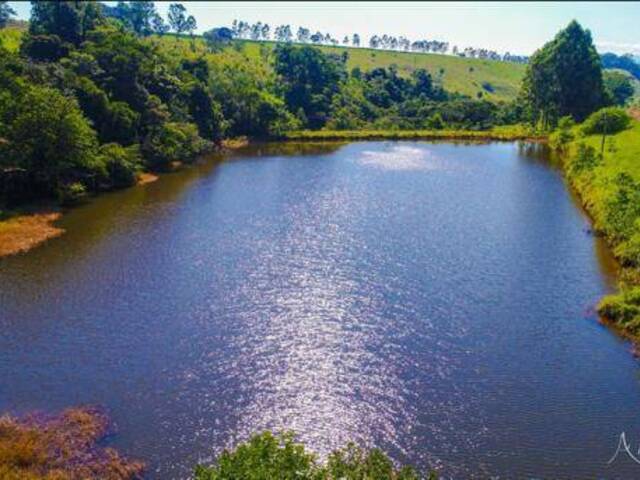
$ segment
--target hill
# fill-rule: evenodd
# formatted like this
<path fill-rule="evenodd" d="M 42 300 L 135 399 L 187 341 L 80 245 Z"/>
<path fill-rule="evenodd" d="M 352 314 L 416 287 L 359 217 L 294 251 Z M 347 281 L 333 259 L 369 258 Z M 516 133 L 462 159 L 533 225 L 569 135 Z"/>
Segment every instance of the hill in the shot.
<path fill-rule="evenodd" d="M 321 51 L 340 54 L 346 51 L 348 55 L 348 69 L 359 67 L 363 72 L 380 67 L 388 67 L 395 63 L 401 75 L 410 75 L 415 69 L 423 68 L 430 72 L 436 82 L 443 86 L 446 90 L 463 94 L 476 98 L 480 92 L 483 98 L 496 101 L 512 101 L 517 95 L 526 66 L 521 64 L 488 60 L 457 57 L 448 55 L 408 52 L 387 51 L 365 48 L 318 46 Z M 244 49 L 249 56 L 255 58 L 260 56 L 260 46 L 264 45 L 271 49 L 275 46 L 275 42 L 260 42 L 243 40 Z"/>

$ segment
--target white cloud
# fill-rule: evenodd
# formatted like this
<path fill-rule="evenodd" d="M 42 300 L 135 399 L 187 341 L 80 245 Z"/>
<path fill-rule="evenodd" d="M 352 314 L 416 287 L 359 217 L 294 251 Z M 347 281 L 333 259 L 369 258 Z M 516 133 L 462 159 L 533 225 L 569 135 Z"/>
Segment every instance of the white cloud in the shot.
<path fill-rule="evenodd" d="M 637 55 L 640 55 L 640 43 L 625 43 L 606 41 L 596 42 L 596 47 L 600 53 L 611 52 L 619 54 L 624 53 L 629 53 Z"/>

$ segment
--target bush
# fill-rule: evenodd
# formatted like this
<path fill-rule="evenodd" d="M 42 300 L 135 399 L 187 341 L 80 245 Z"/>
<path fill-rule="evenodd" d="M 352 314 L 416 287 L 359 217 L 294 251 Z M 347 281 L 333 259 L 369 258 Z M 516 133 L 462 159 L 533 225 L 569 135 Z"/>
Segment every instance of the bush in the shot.
<path fill-rule="evenodd" d="M 606 296 L 598 306 L 598 312 L 602 317 L 619 325 L 632 333 L 638 333 L 640 330 L 640 287 L 635 287 L 619 294 Z"/>
<path fill-rule="evenodd" d="M 604 133 L 609 134 L 613 134 L 621 131 L 625 129 L 629 126 L 631 120 L 630 117 L 624 109 L 617 107 L 607 107 L 609 108 L 604 108 L 590 115 L 583 124 L 582 131 L 586 134 L 600 134 Z"/>
<path fill-rule="evenodd" d="M 569 142 L 570 142 L 574 139 L 574 135 L 571 129 L 575 126 L 575 122 L 571 116 L 565 116 L 560 119 L 556 130 L 550 137 L 550 144 L 553 149 L 559 151 L 563 151 Z M 585 147 L 581 143 L 580 146 Z"/>
<path fill-rule="evenodd" d="M 211 147 L 211 143 L 201 138 L 198 133 L 198 129 L 196 125 L 191 123 L 176 123 L 166 123 L 156 129 L 147 136 L 142 146 L 142 154 L 152 168 L 164 169 L 170 166 L 171 162 L 178 161 L 190 161 L 198 155 L 204 153 L 207 149 Z"/>
<path fill-rule="evenodd" d="M 600 155 L 596 151 L 594 147 L 585 144 L 581 142 L 577 144 L 576 153 L 571 157 L 568 169 L 568 173 L 571 178 L 584 172 L 593 170 L 601 161 Z"/>
<path fill-rule="evenodd" d="M 269 480 L 273 479 L 284 480 L 298 479 L 303 480 L 416 480 L 420 478 L 414 469 L 407 467 L 396 469 L 390 459 L 379 450 L 375 449 L 367 452 L 352 444 L 341 450 L 334 451 L 330 456 L 326 465 L 319 464 L 313 454 L 306 452 L 303 445 L 295 443 L 291 432 L 278 437 L 266 432 L 255 436 L 246 443 L 240 445 L 233 451 L 224 451 L 214 466 L 196 466 L 195 473 L 195 480 L 225 480 L 240 479 Z M 435 480 L 435 474 L 428 477 Z"/>
<path fill-rule="evenodd" d="M 67 206 L 76 205 L 82 202 L 86 198 L 87 194 L 87 189 L 82 183 L 78 182 L 74 182 L 69 184 L 64 184 L 59 187 L 57 193 L 58 201 L 63 205 Z"/>
<path fill-rule="evenodd" d="M 122 188 L 136 184 L 137 175 L 141 169 L 142 162 L 140 157 L 139 148 L 137 145 L 127 148 L 115 143 L 101 145 L 99 153 L 103 160 L 108 177 L 109 186 L 115 188 Z"/>

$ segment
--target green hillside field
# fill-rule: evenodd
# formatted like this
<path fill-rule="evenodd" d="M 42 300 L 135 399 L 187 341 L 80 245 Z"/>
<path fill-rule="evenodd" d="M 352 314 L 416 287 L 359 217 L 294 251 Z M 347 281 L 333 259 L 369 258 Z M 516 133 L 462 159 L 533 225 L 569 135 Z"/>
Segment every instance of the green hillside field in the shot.
<path fill-rule="evenodd" d="M 346 50 L 349 54 L 348 69 L 358 67 L 364 72 L 375 68 L 396 65 L 400 74 L 409 75 L 416 69 L 423 68 L 430 72 L 436 82 L 448 91 L 460 93 L 475 98 L 480 91 L 483 98 L 496 101 L 503 100 L 507 101 L 516 98 L 525 71 L 526 65 L 516 63 L 458 57 L 449 55 L 388 51 L 363 48 L 319 46 L 322 51 L 340 54 Z M 256 57 L 260 54 L 260 45 L 267 45 L 272 49 L 275 42 L 265 42 L 243 41 L 245 50 L 249 56 Z"/>
<path fill-rule="evenodd" d="M 430 72 L 435 81 L 448 91 L 456 92 L 476 98 L 480 92 L 483 98 L 496 101 L 509 101 L 516 97 L 525 69 L 525 65 L 507 62 L 456 57 L 449 55 L 387 51 L 364 48 L 318 46 L 322 51 L 340 54 L 345 51 L 349 53 L 348 64 L 349 69 L 357 67 L 364 71 L 379 67 L 388 67 L 395 63 L 401 75 L 410 75 L 415 69 L 423 68 Z M 184 54 L 203 53 L 206 49 L 204 40 L 200 37 L 190 38 L 185 36 L 179 37 L 169 34 L 162 37 L 162 43 L 169 47 L 181 50 Z M 265 50 L 271 51 L 275 46 L 276 42 L 240 40 L 237 47 L 227 47 L 228 49 L 239 48 L 250 58 L 260 62 L 265 60 Z M 24 30 L 18 27 L 8 27 L 0 31 L 0 40 L 5 48 L 11 51 L 18 50 L 21 35 Z"/>

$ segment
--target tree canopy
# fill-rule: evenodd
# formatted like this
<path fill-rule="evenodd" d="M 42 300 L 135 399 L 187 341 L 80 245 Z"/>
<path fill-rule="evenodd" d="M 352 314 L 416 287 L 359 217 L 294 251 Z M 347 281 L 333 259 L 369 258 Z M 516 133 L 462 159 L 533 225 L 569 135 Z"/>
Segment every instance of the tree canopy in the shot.
<path fill-rule="evenodd" d="M 532 113 L 534 121 L 539 122 L 546 127 L 555 125 L 559 118 L 568 115 L 572 116 L 576 121 L 582 121 L 591 113 L 604 105 L 606 98 L 602 75 L 600 59 L 593 44 L 589 30 L 583 29 L 578 22 L 572 21 L 568 26 L 557 34 L 554 39 L 546 44 L 531 57 L 523 83 L 523 97 Z"/>

